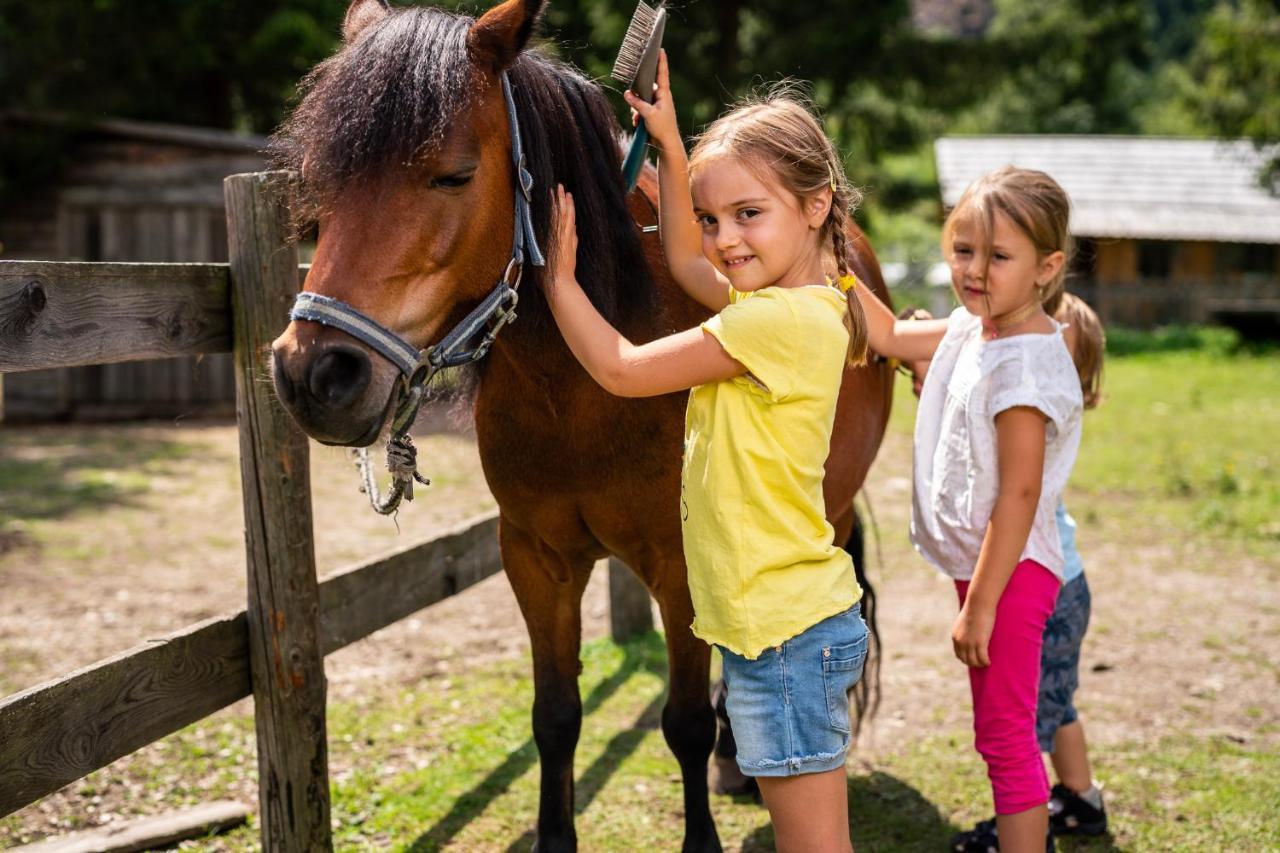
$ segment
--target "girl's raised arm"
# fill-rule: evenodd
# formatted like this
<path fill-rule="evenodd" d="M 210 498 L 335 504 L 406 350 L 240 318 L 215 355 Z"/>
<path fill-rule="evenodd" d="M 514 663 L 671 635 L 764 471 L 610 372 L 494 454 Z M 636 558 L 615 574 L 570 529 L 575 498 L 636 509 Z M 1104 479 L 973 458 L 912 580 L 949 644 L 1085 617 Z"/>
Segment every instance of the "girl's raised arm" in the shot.
<path fill-rule="evenodd" d="M 553 265 L 548 271 L 544 292 L 556 321 L 571 351 L 597 383 L 614 395 L 626 397 L 645 397 L 670 393 L 746 374 L 746 368 L 727 353 L 718 340 L 698 326 L 639 346 L 634 345 L 609 324 L 593 306 L 575 278 L 577 240 L 572 195 L 557 187 L 558 223 Z"/>
<path fill-rule="evenodd" d="M 701 234 L 692 205 L 688 174 L 688 160 L 678 127 L 670 86 L 666 53 L 662 50 L 659 59 L 655 98 L 651 105 L 625 90 L 624 97 L 638 115 L 645 120 L 652 142 L 659 151 L 660 237 L 668 267 L 674 278 L 691 297 L 714 311 L 722 310 L 728 303 L 729 282 L 703 255 L 701 245 Z"/>
<path fill-rule="evenodd" d="M 884 303 L 859 282 L 854 289 L 866 316 L 869 347 L 881 356 L 907 361 L 930 360 L 947 330 L 947 320 L 925 320 L 899 321 Z"/>

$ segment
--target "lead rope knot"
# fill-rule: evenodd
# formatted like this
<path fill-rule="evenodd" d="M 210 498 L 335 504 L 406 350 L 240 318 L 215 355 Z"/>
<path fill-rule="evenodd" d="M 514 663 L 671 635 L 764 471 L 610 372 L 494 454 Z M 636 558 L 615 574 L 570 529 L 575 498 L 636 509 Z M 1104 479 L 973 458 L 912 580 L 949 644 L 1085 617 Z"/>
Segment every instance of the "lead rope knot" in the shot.
<path fill-rule="evenodd" d="M 371 505 L 379 514 L 388 515 L 396 512 L 401 500 L 413 501 L 413 486 L 414 480 L 427 487 L 431 481 L 417 471 L 416 455 L 417 451 L 410 436 L 405 434 L 391 437 L 387 444 L 387 468 L 392 477 L 392 483 L 386 496 L 381 495 L 374 479 L 367 448 L 353 448 L 354 461 L 361 475 L 360 491 L 368 495 Z"/>

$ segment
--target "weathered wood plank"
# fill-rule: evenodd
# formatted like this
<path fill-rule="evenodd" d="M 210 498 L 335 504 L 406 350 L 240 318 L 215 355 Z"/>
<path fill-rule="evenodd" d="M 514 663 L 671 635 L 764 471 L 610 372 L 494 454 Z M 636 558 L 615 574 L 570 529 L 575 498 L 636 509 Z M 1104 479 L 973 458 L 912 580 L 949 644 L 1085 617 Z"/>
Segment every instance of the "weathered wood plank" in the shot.
<path fill-rule="evenodd" d="M 320 604 L 315 565 L 307 439 L 274 397 L 266 364 L 270 344 L 283 327 L 298 287 L 298 255 L 296 246 L 288 243 L 289 217 L 283 203 L 287 174 L 281 171 L 229 176 L 224 182 L 231 280 L 235 367 L 248 570 L 248 626 L 258 748 L 259 794 L 262 845 L 265 851 L 332 850 L 326 731 L 326 687 L 320 637 Z"/>
<path fill-rule="evenodd" d="M 112 762 L 213 713 L 251 694 L 245 610 L 193 625 L 62 677 L 0 700 L 0 808 L 0 818 Z M 320 585 L 322 646 L 327 655 L 404 617 L 451 596 L 501 570 L 497 546 L 497 514 L 464 524 L 438 537 L 331 574 Z"/>
<path fill-rule="evenodd" d="M 248 810 L 243 804 L 223 799 L 184 810 L 50 839 L 16 848 L 14 853 L 133 853 L 175 845 L 184 840 L 205 837 L 237 827 L 247 822 Z"/>
<path fill-rule="evenodd" d="M 633 636 L 654 629 L 650 592 L 631 569 L 615 556 L 608 559 L 608 579 L 610 606 L 610 625 L 612 638 L 617 642 L 621 642 Z"/>
<path fill-rule="evenodd" d="M 244 612 L 207 620 L 72 673 L 58 680 L 0 699 L 0 808 L 2 817 L 163 736 L 203 718 L 249 694 L 248 646 Z"/>
<path fill-rule="evenodd" d="M 425 607 L 458 593 L 501 570 L 497 531 L 498 521 L 495 513 L 481 520 L 464 525 L 422 545 L 399 551 L 327 577 L 320 586 L 324 653 L 329 654 Z"/>
<path fill-rule="evenodd" d="M 0 372 L 13 372 L 230 351 L 231 332 L 227 266 L 210 264 L 102 263 L 0 261 Z"/>

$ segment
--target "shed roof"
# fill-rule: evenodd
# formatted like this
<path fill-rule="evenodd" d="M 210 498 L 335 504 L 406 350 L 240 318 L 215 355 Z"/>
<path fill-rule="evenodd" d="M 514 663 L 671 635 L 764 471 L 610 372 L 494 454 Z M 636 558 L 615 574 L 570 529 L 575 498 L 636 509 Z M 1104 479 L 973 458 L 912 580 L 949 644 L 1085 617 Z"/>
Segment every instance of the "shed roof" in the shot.
<path fill-rule="evenodd" d="M 55 113 L 33 113 L 21 111 L 0 111 L 0 123 L 15 122 L 34 126 L 59 127 L 78 132 L 82 135 L 168 144 L 187 148 L 236 153 L 261 153 L 269 143 L 268 137 L 218 129 L 153 122 L 111 118 L 86 119 Z"/>
<path fill-rule="evenodd" d="M 1251 141 L 1149 137 L 1070 135 L 1010 135 L 1006 136 L 942 137 L 934 145 L 943 204 L 954 206 L 967 185 L 985 173 L 1008 164 L 1046 171 L 1061 184 L 1072 199 L 1071 231 L 1076 236 L 1200 241 L 1280 243 L 1280 199 L 1267 191 L 1258 179 L 1274 149 L 1260 151 Z"/>

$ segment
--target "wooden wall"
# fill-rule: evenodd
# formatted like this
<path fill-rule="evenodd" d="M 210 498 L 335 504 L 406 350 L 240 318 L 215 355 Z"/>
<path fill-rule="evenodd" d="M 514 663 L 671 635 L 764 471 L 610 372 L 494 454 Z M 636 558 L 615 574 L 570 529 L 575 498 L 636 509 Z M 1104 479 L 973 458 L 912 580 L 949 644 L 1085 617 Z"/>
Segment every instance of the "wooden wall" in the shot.
<path fill-rule="evenodd" d="M 0 258 L 95 261 L 227 262 L 227 242 L 221 178 L 229 174 L 261 170 L 265 159 L 251 152 L 202 151 L 169 144 L 129 140 L 103 140 L 87 146 L 64 182 L 0 213 Z M 234 373 L 230 354 L 12 374 L 0 379 L 0 418 L 10 421 L 66 419 L 103 420 L 233 415 L 235 402 Z"/>
<path fill-rule="evenodd" d="M 1155 248 L 1167 251 L 1168 273 L 1156 276 L 1143 265 L 1143 251 L 1149 249 L 1136 240 L 1099 238 L 1093 242 L 1092 274 L 1068 286 L 1086 298 L 1098 310 L 1104 321 L 1142 328 L 1174 323 L 1235 322 L 1226 315 L 1265 315 L 1280 319 L 1280 249 L 1275 250 L 1275 273 L 1260 269 L 1245 274 L 1233 269 L 1228 253 L 1241 247 L 1210 241 L 1171 242 Z"/>

